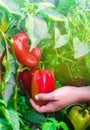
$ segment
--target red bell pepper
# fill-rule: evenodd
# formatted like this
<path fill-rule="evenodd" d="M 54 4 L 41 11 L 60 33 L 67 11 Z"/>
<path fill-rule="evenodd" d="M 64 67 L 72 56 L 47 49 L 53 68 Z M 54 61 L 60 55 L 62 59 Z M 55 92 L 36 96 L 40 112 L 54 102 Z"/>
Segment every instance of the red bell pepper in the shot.
<path fill-rule="evenodd" d="M 35 70 L 33 77 L 32 77 L 31 92 L 31 96 L 34 100 L 35 95 L 39 93 L 48 93 L 53 91 L 54 89 L 55 91 L 55 78 L 53 73 L 49 70 L 37 70 L 36 72 Z M 39 102 L 35 101 L 36 103 L 37 104 L 41 106 L 41 105 L 46 104 L 46 102 L 42 102 L 42 101 Z"/>
<path fill-rule="evenodd" d="M 18 34 L 13 37 L 14 47 L 15 52 L 17 60 L 24 65 L 29 66 L 27 67 L 32 67 L 36 66 L 36 65 L 41 58 L 41 51 L 39 47 L 36 47 L 30 51 L 30 45 L 27 43 L 29 43 L 29 39 L 27 34 L 24 32 L 22 32 Z"/>
<path fill-rule="evenodd" d="M 25 88 L 30 96 L 31 96 L 31 84 L 33 75 L 36 70 L 38 70 L 40 69 L 36 66 L 31 69 L 29 70 L 26 70 L 20 73 L 18 77 L 18 81 L 22 80 L 23 83 Z"/>
<path fill-rule="evenodd" d="M 18 83 L 22 82 L 23 80 L 23 75 L 25 71 L 23 71 L 19 73 L 17 79 Z"/>

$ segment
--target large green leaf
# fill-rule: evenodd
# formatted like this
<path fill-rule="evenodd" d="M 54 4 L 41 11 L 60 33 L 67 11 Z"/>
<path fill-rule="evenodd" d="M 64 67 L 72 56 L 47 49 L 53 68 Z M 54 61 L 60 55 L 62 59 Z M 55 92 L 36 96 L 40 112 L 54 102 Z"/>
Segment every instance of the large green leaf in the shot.
<path fill-rule="evenodd" d="M 19 24 L 20 16 L 15 13 L 17 12 L 13 12 L 7 5 L 9 4 L 5 4 L 4 1 L 0 1 L 0 42 L 1 42 L 3 38 L 7 37 L 11 37 L 17 33 L 17 30 L 19 30 L 21 26 L 19 27 L 18 28 L 18 23 L 20 26 L 21 24 L 22 23 Z"/>
<path fill-rule="evenodd" d="M 51 19 L 54 21 L 61 22 L 63 22 L 65 19 L 66 18 L 55 9 L 43 7 L 40 11 L 39 14 L 46 18 Z"/>
<path fill-rule="evenodd" d="M 2 94 L 3 94 L 3 98 L 5 102 L 9 102 L 8 101 L 12 95 L 14 91 L 14 88 L 16 84 L 15 81 L 16 83 L 15 78 L 16 77 L 12 74 L 11 74 L 8 80 L 9 80 L 6 84 L 5 89 Z"/>
<path fill-rule="evenodd" d="M 59 123 L 59 127 L 63 128 L 63 130 L 69 130 L 69 129 L 66 124 L 62 121 Z"/>
<path fill-rule="evenodd" d="M 65 34 L 61 35 L 59 29 L 57 28 L 55 28 L 55 48 L 58 48 L 63 46 L 68 43 L 68 34 Z"/>
<path fill-rule="evenodd" d="M 27 116 L 28 120 L 29 120 L 34 123 L 38 123 L 41 124 L 41 123 L 46 121 L 45 116 L 42 114 L 36 112 L 36 111 L 32 111 L 28 114 L 28 118 Z M 33 118 L 32 119 L 32 117 L 33 117 Z"/>
<path fill-rule="evenodd" d="M 20 1 L 16 0 L 8 0 L 10 1 L 6 0 L 1 0 L 0 5 L 2 3 L 3 6 L 8 9 L 11 13 L 18 14 L 20 15 L 21 13 L 21 8 L 26 6 L 24 5 L 27 3 L 24 3 L 28 1 L 24 0 L 18 0 Z"/>
<path fill-rule="evenodd" d="M 1 42 L 0 43 L 0 57 L 1 57 L 5 50 L 5 49 Z"/>
<path fill-rule="evenodd" d="M 4 0 L 0 0 L 0 8 L 4 9 L 5 11 L 10 13 L 11 11 L 10 8 L 9 9 L 6 2 L 4 2 Z M 7 1 L 5 0 L 5 1 Z"/>
<path fill-rule="evenodd" d="M 9 123 L 8 123 L 6 119 L 0 118 L 0 130 L 7 130 L 11 129 L 11 127 Z"/>
<path fill-rule="evenodd" d="M 1 1 L 0 2 L 0 31 L 1 29 L 0 34 L 0 40 L 2 36 L 1 33 L 1 31 L 4 32 L 7 30 L 10 25 L 10 20 L 9 22 L 10 17 L 10 13 L 8 8 L 4 5 L 3 5 Z"/>
<path fill-rule="evenodd" d="M 42 129 L 43 130 L 57 130 L 57 129 L 54 124 L 50 122 L 47 122 L 43 124 Z"/>
<path fill-rule="evenodd" d="M 42 40 L 47 37 L 48 33 L 48 29 L 46 21 L 42 18 L 37 16 L 28 15 L 27 19 L 26 20 L 26 26 L 25 24 L 27 32 L 31 41 L 31 48 L 33 48 L 37 46 L 41 40 Z"/>
<path fill-rule="evenodd" d="M 88 46 L 85 42 L 81 42 L 77 37 L 73 39 L 74 51 L 74 57 L 77 58 L 83 57 L 85 55 L 89 52 L 90 52 L 90 50 Z"/>
<path fill-rule="evenodd" d="M 18 113 L 12 109 L 8 110 L 10 118 L 10 122 L 13 130 L 20 130 L 20 126 L 19 121 Z"/>
<path fill-rule="evenodd" d="M 8 52 L 7 53 L 7 57 L 6 61 L 7 63 L 5 67 L 6 67 L 6 72 L 4 78 L 4 83 L 5 87 L 2 94 L 3 98 L 5 102 L 9 102 L 8 101 L 12 95 L 14 90 L 14 88 L 16 84 L 16 78 L 17 64 L 13 56 Z"/>
<path fill-rule="evenodd" d="M 8 108 L 4 106 L 0 106 L 0 111 L 1 111 L 4 118 L 2 119 L 4 120 L 0 119 L 1 120 L 0 124 L 1 122 L 2 130 L 4 129 L 2 128 L 4 128 L 2 123 L 4 123 L 5 127 L 6 126 L 8 125 L 9 126 L 5 128 L 11 127 L 9 128 L 12 128 L 14 130 L 19 130 L 20 128 L 19 121 L 19 117 L 17 112 L 12 109 L 8 109 Z M 3 122 L 5 121 L 8 123 Z M 7 130 L 9 129 L 5 129 Z"/>
<path fill-rule="evenodd" d="M 59 12 L 65 15 L 73 10 L 74 8 L 75 6 L 76 8 L 77 4 L 76 0 L 59 0 L 58 8 Z"/>
<path fill-rule="evenodd" d="M 34 1 L 30 0 L 28 1 L 33 2 L 42 2 L 40 1 L 45 2 L 52 3 L 56 5 L 57 5 L 57 4 L 59 0 L 32 0 Z"/>

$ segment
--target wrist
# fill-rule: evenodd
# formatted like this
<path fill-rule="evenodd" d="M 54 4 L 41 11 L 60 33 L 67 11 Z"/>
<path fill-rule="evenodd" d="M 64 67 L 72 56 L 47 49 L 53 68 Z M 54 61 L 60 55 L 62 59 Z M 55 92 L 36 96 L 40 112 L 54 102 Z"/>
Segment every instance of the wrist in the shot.
<path fill-rule="evenodd" d="M 76 87 L 76 94 L 77 98 L 76 96 L 77 100 L 76 98 L 77 102 L 82 102 L 89 101 L 90 99 L 90 86 L 86 86 L 88 87 Z"/>

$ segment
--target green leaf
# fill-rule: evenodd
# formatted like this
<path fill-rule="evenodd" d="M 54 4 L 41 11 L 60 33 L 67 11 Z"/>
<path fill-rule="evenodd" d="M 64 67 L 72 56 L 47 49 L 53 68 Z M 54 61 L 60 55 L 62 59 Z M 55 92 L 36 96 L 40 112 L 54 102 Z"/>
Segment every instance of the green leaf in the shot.
<path fill-rule="evenodd" d="M 90 53 L 88 53 L 85 57 L 86 65 L 90 73 Z"/>
<path fill-rule="evenodd" d="M 75 9 L 75 8 L 77 5 L 76 0 L 59 0 L 59 3 L 57 8 L 59 11 L 61 13 L 65 15 L 70 12 L 74 9 Z"/>
<path fill-rule="evenodd" d="M 5 104 L 4 100 L 0 99 L 0 106 L 5 106 L 6 108 L 6 102 Z"/>
<path fill-rule="evenodd" d="M 39 14 L 46 18 L 51 19 L 54 21 L 60 22 L 64 22 L 65 18 L 62 14 L 61 14 L 55 9 L 54 9 L 43 7 L 41 11 L 40 10 Z"/>
<path fill-rule="evenodd" d="M 1 42 L 0 43 L 0 57 L 1 57 L 5 50 L 5 49 Z"/>
<path fill-rule="evenodd" d="M 79 37 L 77 37 L 73 39 L 73 43 L 74 51 L 74 55 L 75 59 L 79 58 L 85 55 L 89 52 L 90 52 L 90 50 L 87 44 L 88 43 L 82 42 L 77 38 Z"/>
<path fill-rule="evenodd" d="M 44 129 L 49 130 L 57 130 L 58 125 L 58 121 L 53 117 L 49 117 L 48 119 L 47 117 L 47 122 L 42 123 L 41 128 L 42 126 L 42 130 L 46 130 Z"/>
<path fill-rule="evenodd" d="M 6 119 L 0 118 L 0 130 L 8 130 L 12 129 L 9 123 L 9 121 L 8 123 Z"/>
<path fill-rule="evenodd" d="M 17 29 L 18 24 L 16 23 L 19 23 L 20 17 L 21 16 L 17 15 L 10 10 L 10 8 L 8 8 L 8 6 L 4 3 L 1 1 L 0 2 L 0 43 L 2 40 L 5 33 L 5 37 L 8 36 L 6 37 L 11 37 L 16 34 L 18 27 Z M 2 35 L 3 32 L 3 37 Z"/>
<path fill-rule="evenodd" d="M 57 129 L 53 123 L 51 122 L 47 122 L 42 125 L 42 130 L 57 130 Z"/>
<path fill-rule="evenodd" d="M 9 102 L 8 101 L 12 95 L 14 90 L 15 84 L 16 86 L 15 80 L 15 76 L 12 74 L 11 74 L 8 82 L 6 83 L 5 88 L 2 94 L 3 98 L 5 102 Z"/>
<path fill-rule="evenodd" d="M 19 120 L 18 113 L 12 109 L 8 110 L 6 107 L 2 106 L 0 106 L 0 110 L 2 111 L 2 116 L 3 114 L 8 123 L 11 127 L 12 128 L 14 129 L 12 130 L 19 130 L 20 126 L 19 124 Z"/>
<path fill-rule="evenodd" d="M 11 73 L 11 69 L 10 69 L 9 65 L 7 65 L 5 74 L 4 79 L 5 79 L 5 83 L 7 83 L 9 81 Z"/>
<path fill-rule="evenodd" d="M 25 6 L 25 4 L 26 0 L 19 0 L 19 3 L 18 0 L 9 0 L 9 3 L 8 0 L 1 0 L 0 4 L 1 4 L 6 8 L 7 8 L 10 13 L 21 15 L 21 7 Z"/>
<path fill-rule="evenodd" d="M 45 0 L 45 2 L 40 2 L 38 3 L 39 7 L 40 10 L 44 8 L 44 7 L 51 8 L 55 8 L 55 6 L 52 1 L 51 3 L 50 0 L 48 1 Z"/>
<path fill-rule="evenodd" d="M 40 123 L 41 125 L 41 123 L 46 121 L 46 120 L 43 114 L 38 113 L 35 111 L 31 111 L 28 115 L 28 120 L 29 120 L 34 123 Z"/>
<path fill-rule="evenodd" d="M 28 15 L 27 19 L 26 20 L 26 26 L 25 24 L 27 32 L 31 41 L 31 49 L 37 46 L 41 40 L 43 40 L 48 34 L 48 29 L 46 21 L 42 18 L 38 16 L 36 16 Z"/>
<path fill-rule="evenodd" d="M 12 110 L 8 110 L 10 118 L 10 122 L 12 126 L 13 130 L 20 130 L 20 127 L 18 114 L 17 112 L 11 109 Z"/>
<path fill-rule="evenodd" d="M 55 28 L 55 44 L 54 48 L 59 48 L 63 46 L 68 43 L 68 34 L 65 34 L 61 35 L 59 29 L 57 28 Z"/>
<path fill-rule="evenodd" d="M 58 3 L 58 0 L 57 1 L 55 0 L 33 0 L 33 2 L 41 2 L 42 1 L 44 3 L 49 3 L 54 4 L 54 5 Z"/>
<path fill-rule="evenodd" d="M 62 130 L 69 130 L 69 129 L 66 124 L 62 121 L 60 121 L 59 125 L 59 129 L 60 127 L 64 129 Z"/>
<path fill-rule="evenodd" d="M 3 2 L 7 0 L 1 0 L 0 3 L 0 8 L 2 8 L 6 10 L 6 12 L 10 12 L 9 13 L 12 11 L 8 8 L 7 3 L 11 4 L 8 2 Z"/>
<path fill-rule="evenodd" d="M 4 79 L 5 83 L 5 87 L 2 94 L 3 98 L 5 102 L 9 102 L 8 101 L 12 95 L 14 90 L 14 88 L 16 84 L 16 78 L 17 64 L 12 55 L 8 52 L 8 56 L 7 60 L 6 71 Z"/>
<path fill-rule="evenodd" d="M 8 8 L 6 7 L 7 6 L 3 4 L 1 0 L 0 3 L 0 41 L 2 37 L 1 32 L 1 31 L 4 32 L 7 30 L 10 25 L 10 19 L 9 21 L 10 17 L 10 12 Z"/>

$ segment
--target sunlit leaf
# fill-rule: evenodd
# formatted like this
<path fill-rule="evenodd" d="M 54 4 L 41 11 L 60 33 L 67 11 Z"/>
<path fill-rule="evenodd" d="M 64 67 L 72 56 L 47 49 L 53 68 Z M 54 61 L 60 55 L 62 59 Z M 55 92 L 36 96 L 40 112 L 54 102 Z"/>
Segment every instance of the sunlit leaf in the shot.
<path fill-rule="evenodd" d="M 0 3 L 0 9 L 2 7 L 4 9 L 8 12 L 10 12 L 12 11 L 8 8 L 7 3 L 4 2 L 4 0 L 1 0 Z M 8 3 L 10 4 L 9 1 Z M 5 1 L 6 1 L 7 0 L 5 0 Z"/>
<path fill-rule="evenodd" d="M 42 0 L 42 3 L 46 3 L 44 5 L 46 4 L 46 6 L 50 5 L 49 7 L 52 7 L 57 4 L 59 0 Z M 33 2 L 41 2 L 41 0 L 33 0 Z M 51 3 L 49 4 L 47 5 L 47 3 Z M 55 5 L 52 5 L 53 4 Z"/>
<path fill-rule="evenodd" d="M 0 43 L 0 57 L 1 57 L 5 50 L 5 49 L 1 42 Z"/>
<path fill-rule="evenodd" d="M 89 52 L 90 52 L 90 50 L 87 44 L 88 43 L 82 42 L 77 38 L 79 37 L 77 37 L 73 39 L 74 53 L 74 57 L 77 58 L 81 57 L 85 55 Z"/>
<path fill-rule="evenodd" d="M 55 31 L 55 48 L 58 48 L 63 46 L 68 43 L 68 34 L 65 34 L 61 35 L 58 28 L 56 28 Z"/>
<path fill-rule="evenodd" d="M 77 4 L 76 0 L 59 0 L 58 8 L 59 12 L 65 15 L 74 9 L 77 5 Z"/>
<path fill-rule="evenodd" d="M 18 113 L 12 109 L 8 110 L 6 107 L 2 106 L 1 105 L 0 109 L 2 112 L 2 114 L 5 118 L 4 120 L 0 119 L 2 121 L 0 123 L 4 123 L 5 126 L 9 125 L 9 128 L 12 128 L 14 130 L 19 130 L 20 128 L 19 120 Z M 4 122 L 4 121 L 6 118 L 6 121 L 7 123 Z M 3 124 L 1 124 L 2 128 L 3 128 Z M 8 130 L 7 128 L 6 130 Z M 4 129 L 2 129 L 2 130 L 3 130 Z"/>
<path fill-rule="evenodd" d="M 41 17 L 29 15 L 28 16 L 26 20 L 26 29 L 28 34 L 31 41 L 31 48 L 33 48 L 37 46 L 41 40 L 43 40 L 48 34 L 48 29 L 47 24 L 44 19 L 41 18 Z"/>
<path fill-rule="evenodd" d="M 69 130 L 69 129 L 66 124 L 62 121 L 59 123 L 59 129 L 60 127 L 64 129 L 62 130 Z"/>
<path fill-rule="evenodd" d="M 5 102 L 9 102 L 8 101 L 12 95 L 14 90 L 14 88 L 16 84 L 16 76 L 17 64 L 15 60 L 14 60 L 12 55 L 9 53 L 8 54 L 8 58 L 6 68 L 6 72 L 4 77 L 5 87 L 2 94 L 3 98 Z"/>
<path fill-rule="evenodd" d="M 9 12 L 16 14 L 20 14 L 19 15 L 21 14 L 21 9 L 20 8 L 24 5 L 25 1 L 26 0 L 19 0 L 19 2 L 16 0 L 9 0 L 9 3 L 8 0 L 1 0 L 0 4 L 1 4 L 6 8 L 10 11 Z"/>
<path fill-rule="evenodd" d="M 90 53 L 87 53 L 89 54 L 85 56 L 86 65 L 90 73 Z"/>
<path fill-rule="evenodd" d="M 19 118 L 17 112 L 13 110 L 8 110 L 10 118 L 10 122 L 12 126 L 13 130 L 20 130 Z"/>
<path fill-rule="evenodd" d="M 42 130 L 57 130 L 57 129 L 53 123 L 51 122 L 47 122 L 42 125 Z"/>
<path fill-rule="evenodd" d="M 44 7 L 55 8 L 55 5 L 51 3 L 53 3 L 52 1 L 50 4 L 50 0 L 48 1 L 45 0 L 45 2 L 41 2 L 39 3 L 39 7 L 43 8 Z"/>
<path fill-rule="evenodd" d="M 5 4 L 4 6 L 0 0 L 0 31 L 1 29 L 0 33 L 1 37 L 0 35 L 0 40 L 1 38 L 2 34 L 1 36 L 1 31 L 4 32 L 7 30 L 10 25 L 10 21 L 9 20 L 10 16 L 10 12 L 8 8 L 7 8 Z"/>
<path fill-rule="evenodd" d="M 65 17 L 56 10 L 54 9 L 43 7 L 43 9 L 38 13 L 44 17 L 52 19 L 54 21 L 63 22 L 65 19 Z"/>
<path fill-rule="evenodd" d="M 16 80 L 15 82 L 15 76 L 12 74 L 11 73 L 9 80 L 6 85 L 5 88 L 5 89 L 2 94 L 3 98 L 5 102 L 9 102 L 8 101 L 12 95 L 14 90 Z"/>

